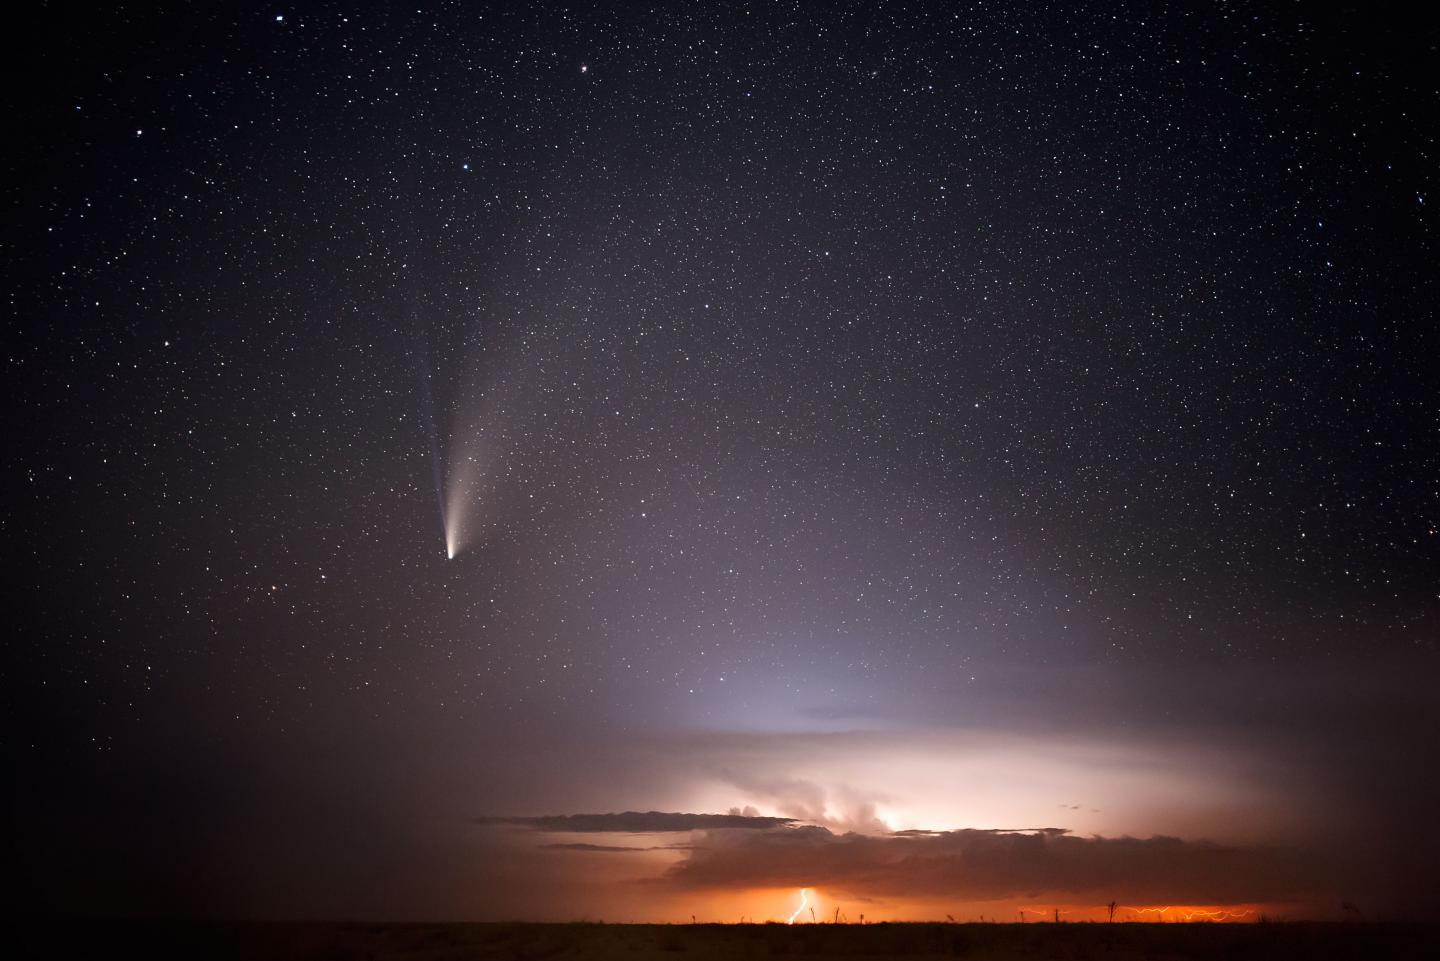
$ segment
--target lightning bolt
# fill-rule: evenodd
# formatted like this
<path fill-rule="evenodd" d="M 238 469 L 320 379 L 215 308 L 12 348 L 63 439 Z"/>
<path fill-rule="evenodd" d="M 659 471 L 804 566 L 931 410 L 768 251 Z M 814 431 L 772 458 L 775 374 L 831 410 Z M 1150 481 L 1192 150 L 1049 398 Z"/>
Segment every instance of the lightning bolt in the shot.
<path fill-rule="evenodd" d="M 786 924 L 794 924 L 796 917 L 802 913 L 809 904 L 808 897 L 808 888 L 802 888 L 800 891 L 800 904 L 790 916 L 787 920 Z"/>
<path fill-rule="evenodd" d="M 1215 921 L 1240 920 L 1253 914 L 1253 910 L 1248 910 L 1241 912 L 1234 912 L 1226 910 L 1211 911 L 1201 910 L 1195 910 L 1185 915 L 1184 920 L 1188 922 L 1197 919 Z"/>

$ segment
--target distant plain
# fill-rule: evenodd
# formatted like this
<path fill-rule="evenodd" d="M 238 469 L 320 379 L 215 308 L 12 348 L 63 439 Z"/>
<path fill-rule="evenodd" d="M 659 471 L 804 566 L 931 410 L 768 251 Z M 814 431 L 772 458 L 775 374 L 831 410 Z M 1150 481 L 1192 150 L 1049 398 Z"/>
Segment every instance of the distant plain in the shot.
<path fill-rule="evenodd" d="M 20 933 L 21 957 L 284 959 L 327 961 L 460 961 L 464 959 L 628 959 L 632 961 L 661 958 L 736 959 L 794 956 L 809 958 L 970 958 L 976 961 L 1028 961 L 1042 959 L 1149 961 L 1352 959 L 1356 960 L 1440 958 L 1440 925 L 1288 922 L 1247 924 L 1067 923 L 1052 924 L 906 923 L 855 925 L 706 924 L 502 923 L 413 924 L 52 921 L 27 925 Z"/>

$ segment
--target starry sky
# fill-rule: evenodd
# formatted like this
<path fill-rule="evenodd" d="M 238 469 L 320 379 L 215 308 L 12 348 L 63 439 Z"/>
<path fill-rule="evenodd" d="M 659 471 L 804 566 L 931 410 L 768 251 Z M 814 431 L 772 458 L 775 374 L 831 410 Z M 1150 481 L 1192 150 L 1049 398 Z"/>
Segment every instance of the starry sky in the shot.
<path fill-rule="evenodd" d="M 1030 905 L 1194 905 L 1305 914 L 1440 914 L 1432 817 L 1440 798 L 1440 438 L 1436 26 L 1393 7 L 1289 4 L 315 4 L 42 4 L 8 42 L 22 79 L 6 97 L 6 323 L 4 753 L 31 912 L 350 918 L 784 918 L 805 885 L 825 909 L 900 918 L 968 911 L 1009 918 Z"/>

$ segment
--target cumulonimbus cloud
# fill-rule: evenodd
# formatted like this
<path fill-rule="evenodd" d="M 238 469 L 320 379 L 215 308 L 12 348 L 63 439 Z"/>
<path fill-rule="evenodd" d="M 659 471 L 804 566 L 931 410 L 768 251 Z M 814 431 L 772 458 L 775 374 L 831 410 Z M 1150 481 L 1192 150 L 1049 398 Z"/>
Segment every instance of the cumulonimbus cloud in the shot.
<path fill-rule="evenodd" d="M 678 890 L 819 887 L 854 898 L 914 897 L 983 900 L 1063 896 L 1143 903 L 1233 904 L 1302 901 L 1331 890 L 1320 860 L 1306 852 L 1282 847 L 1231 845 L 1172 837 L 1080 837 L 1062 828 L 1015 829 L 908 830 L 883 834 L 840 833 L 792 818 L 759 816 L 748 809 L 725 814 L 651 812 L 479 818 L 477 823 L 512 826 L 539 833 L 596 833 L 641 834 L 690 832 L 689 842 L 666 847 L 686 854 L 661 875 L 640 883 Z M 544 846 L 603 853 L 656 849 L 566 842 Z"/>
<path fill-rule="evenodd" d="M 541 845 L 545 849 L 589 852 L 624 853 L 635 853 L 662 850 L 668 851 L 679 850 L 690 850 L 693 846 L 680 844 L 672 845 L 644 845 L 638 846 L 608 845 L 577 842 L 575 843 L 552 843 Z"/>
<path fill-rule="evenodd" d="M 508 825 L 543 832 L 566 833 L 630 833 L 637 834 L 715 830 L 771 829 L 792 824 L 795 818 L 771 817 L 738 813 L 720 814 L 705 814 L 655 811 L 643 812 L 628 811 L 619 813 L 559 815 L 520 817 L 484 817 L 476 819 L 476 823 L 488 825 Z"/>
<path fill-rule="evenodd" d="M 961 830 L 883 835 L 836 834 L 820 826 L 791 826 L 760 831 L 708 831 L 696 839 L 690 853 L 655 882 L 685 889 L 821 886 L 858 897 L 946 897 L 987 900 L 1046 895 L 1072 895 L 1144 903 L 1239 904 L 1302 900 L 1325 888 L 1317 863 L 1302 852 L 1281 848 L 1233 846 L 1161 836 L 1146 839 L 1072 836 L 1061 828 L 1030 831 Z"/>

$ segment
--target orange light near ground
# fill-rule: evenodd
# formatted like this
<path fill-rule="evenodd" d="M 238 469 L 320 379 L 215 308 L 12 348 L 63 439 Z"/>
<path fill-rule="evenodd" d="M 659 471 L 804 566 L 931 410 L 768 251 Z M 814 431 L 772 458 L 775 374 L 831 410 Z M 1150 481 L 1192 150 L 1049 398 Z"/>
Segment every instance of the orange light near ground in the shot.
<path fill-rule="evenodd" d="M 640 921 L 689 922 L 693 916 L 703 922 L 795 925 L 812 923 L 942 922 L 967 923 L 1057 923 L 1076 923 L 1104 923 L 1111 919 L 1107 902 L 1044 901 L 971 901 L 952 898 L 908 897 L 857 900 L 847 897 L 844 889 L 809 888 L 761 888 L 727 891 L 681 892 L 665 897 L 662 903 L 651 900 L 645 905 L 651 913 L 611 908 L 602 912 L 604 917 Z M 1279 920 L 1317 916 L 1314 907 L 1300 904 L 1176 904 L 1116 903 L 1113 923 L 1256 923 L 1263 917 Z"/>
<path fill-rule="evenodd" d="M 1230 922 L 1252 920 L 1257 917 L 1255 909 L 1241 906 L 1173 906 L 1159 907 L 1139 907 L 1123 906 L 1120 910 L 1134 915 L 1136 920 L 1157 920 L 1178 922 L 1223 921 Z"/>

